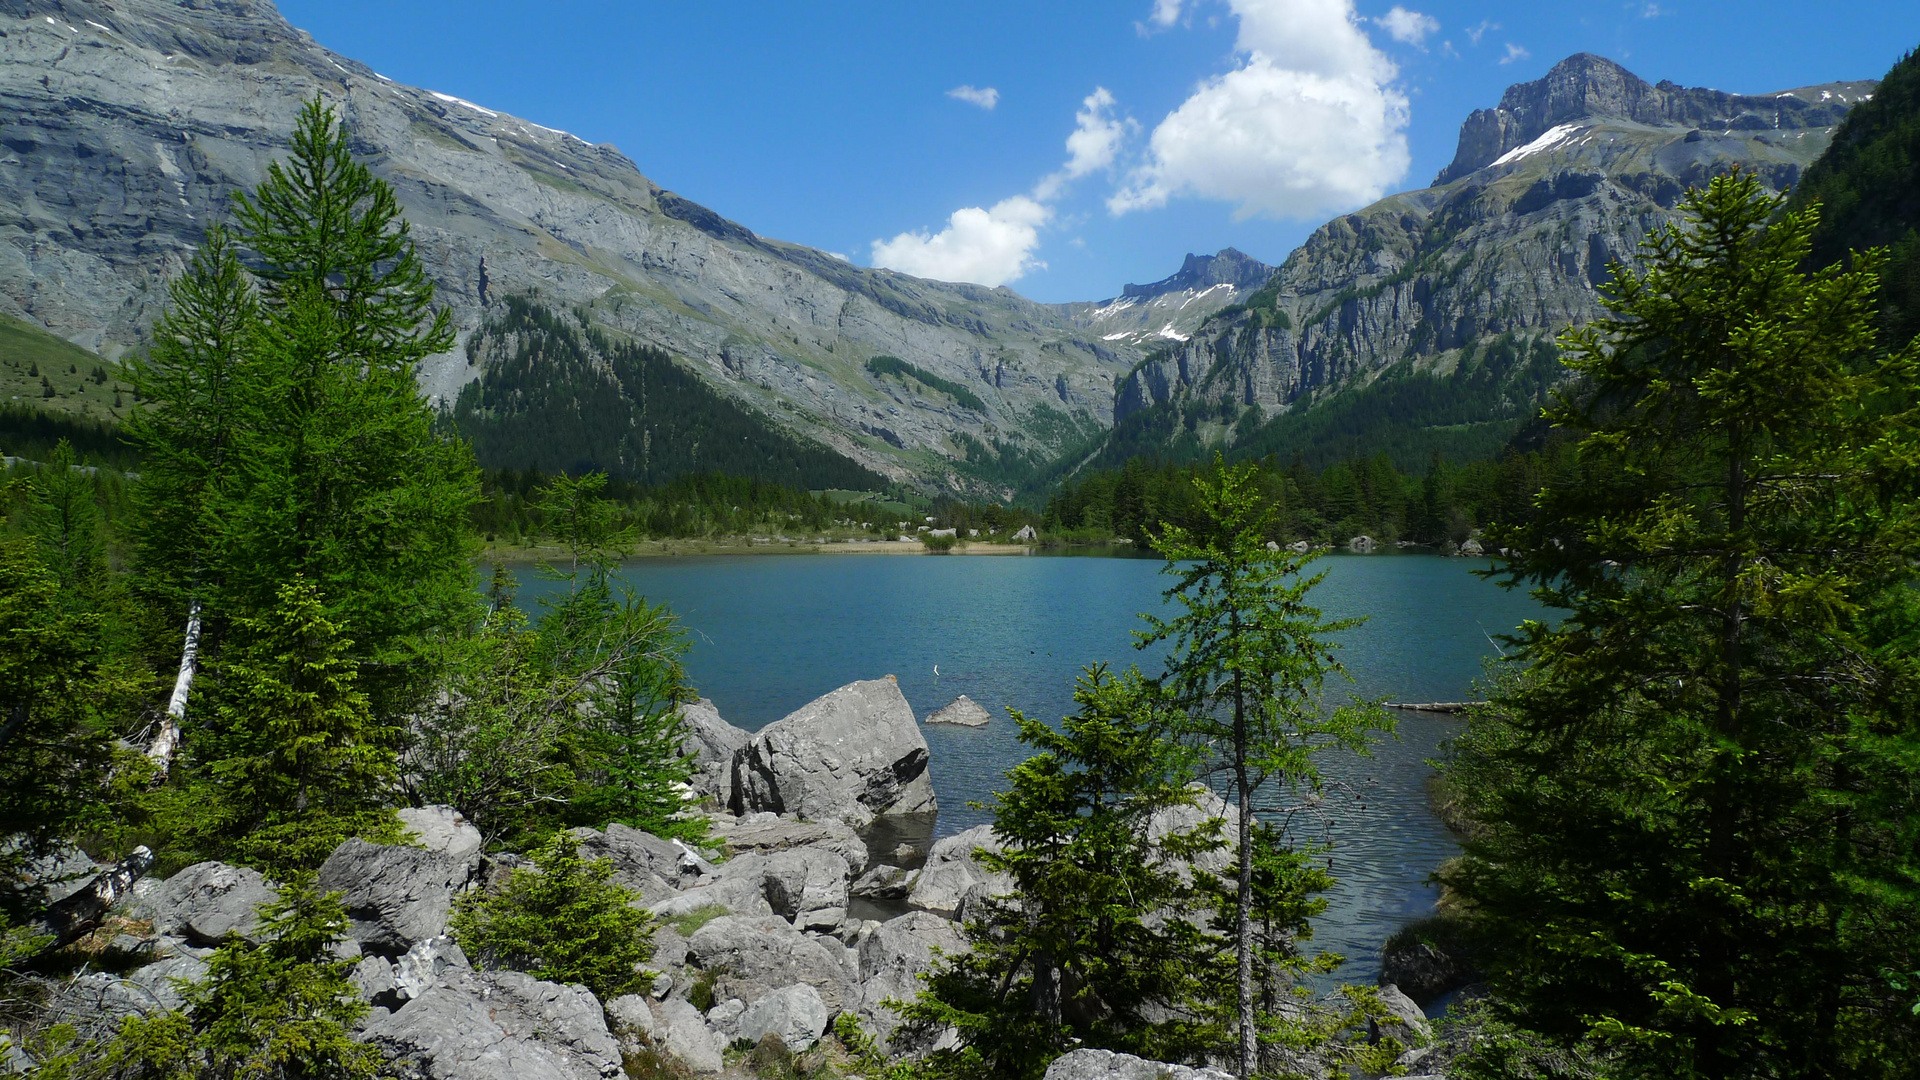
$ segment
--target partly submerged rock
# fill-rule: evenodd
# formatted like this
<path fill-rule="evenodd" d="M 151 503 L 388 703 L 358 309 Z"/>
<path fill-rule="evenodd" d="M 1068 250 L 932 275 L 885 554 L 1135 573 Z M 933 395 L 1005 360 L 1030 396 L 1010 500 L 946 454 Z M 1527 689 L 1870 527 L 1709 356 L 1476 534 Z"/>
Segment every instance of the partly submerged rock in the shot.
<path fill-rule="evenodd" d="M 849 896 L 861 899 L 895 901 L 905 899 L 912 891 L 918 872 L 900 867 L 882 864 L 874 866 L 850 885 L 848 890 Z"/>
<path fill-rule="evenodd" d="M 991 719 L 991 713 L 966 695 L 962 694 L 949 704 L 929 715 L 924 722 L 929 725 L 942 724 L 972 727 L 985 726 Z"/>
<path fill-rule="evenodd" d="M 1377 542 L 1372 537 L 1365 535 L 1358 535 L 1350 539 L 1347 545 L 1349 551 L 1356 553 L 1372 553 L 1376 550 Z"/>
<path fill-rule="evenodd" d="M 756 733 L 735 764 L 735 810 L 739 813 L 770 811 L 815 821 L 835 820 L 860 829 L 880 815 L 928 812 L 938 808 L 928 770 L 929 750 L 911 709 L 892 676 L 853 683 L 825 695 Z"/>

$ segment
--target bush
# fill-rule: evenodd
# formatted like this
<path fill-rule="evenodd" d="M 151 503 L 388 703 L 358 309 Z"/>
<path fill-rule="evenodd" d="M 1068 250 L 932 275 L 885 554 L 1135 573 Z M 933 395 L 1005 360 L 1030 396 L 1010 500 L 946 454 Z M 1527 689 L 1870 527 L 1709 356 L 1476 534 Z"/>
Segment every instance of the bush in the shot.
<path fill-rule="evenodd" d="M 929 533 L 920 534 L 920 540 L 931 553 L 945 554 L 950 552 L 957 546 L 957 538 L 953 536 L 936 536 Z"/>
<path fill-rule="evenodd" d="M 628 906 L 636 897 L 631 891 L 609 882 L 613 865 L 607 860 L 582 861 L 572 836 L 558 832 L 529 855 L 538 870 L 515 869 L 504 889 L 496 894 L 469 893 L 459 899 L 450 925 L 463 948 L 480 964 L 521 970 L 547 981 L 584 984 L 602 1000 L 638 991 L 651 978 L 640 968 L 653 954 L 653 919 L 647 912 Z"/>

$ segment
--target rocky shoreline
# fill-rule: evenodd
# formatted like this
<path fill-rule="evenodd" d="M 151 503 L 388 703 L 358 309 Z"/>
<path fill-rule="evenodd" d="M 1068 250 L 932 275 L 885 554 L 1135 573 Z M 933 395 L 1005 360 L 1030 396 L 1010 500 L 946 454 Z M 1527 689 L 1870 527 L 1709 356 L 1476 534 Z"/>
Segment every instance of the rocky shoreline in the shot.
<path fill-rule="evenodd" d="M 319 871 L 319 887 L 340 893 L 351 923 L 340 955 L 356 960 L 352 982 L 370 1008 L 356 1035 L 382 1052 L 390 1076 L 419 1080 L 611 1080 L 642 1056 L 699 1076 L 729 1072 L 727 1048 L 775 1039 L 791 1053 L 805 1053 L 850 1017 L 886 1058 L 931 1049 L 908 1043 L 887 1000 L 910 998 L 939 957 L 967 949 L 961 927 L 971 906 L 1012 885 L 975 858 L 998 845 L 989 825 L 930 843 L 934 797 L 924 736 L 896 682 L 891 677 L 843 686 L 753 734 L 731 727 L 705 699 L 682 708 L 695 767 L 691 795 L 711 810 L 716 849 L 707 852 L 621 825 L 573 830 L 583 856 L 611 862 L 613 878 L 657 918 L 648 992 L 601 1001 L 583 986 L 553 984 L 516 971 L 477 970 L 448 932 L 454 899 L 469 890 L 498 889 L 524 857 L 485 851 L 481 834 L 449 807 L 401 810 L 411 843 L 386 845 L 351 839 L 334 851 Z M 134 883 L 94 934 L 107 936 L 99 969 L 49 984 L 45 1020 L 105 1035 L 125 1018 L 180 1007 L 179 983 L 202 977 L 213 948 L 229 935 L 251 936 L 276 887 L 253 870 L 209 862 Z M 1084 1049 L 1055 1061 L 1048 1080 L 1124 1080 L 1165 1076 L 1209 1080 L 1225 1076 Z M 1389 986 L 1383 996 L 1405 1027 L 1424 1029 L 1419 1007 Z M 874 853 L 866 836 L 921 837 Z M 25 1058 L 8 1046 L 0 1072 L 18 1071 Z"/>

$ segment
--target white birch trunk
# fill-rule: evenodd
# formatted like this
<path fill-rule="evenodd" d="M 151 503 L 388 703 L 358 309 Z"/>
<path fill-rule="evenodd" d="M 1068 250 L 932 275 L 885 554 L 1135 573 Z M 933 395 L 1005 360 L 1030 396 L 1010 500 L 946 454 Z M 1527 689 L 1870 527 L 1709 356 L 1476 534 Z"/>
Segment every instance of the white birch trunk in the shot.
<path fill-rule="evenodd" d="M 197 657 L 201 631 L 201 603 L 196 597 L 190 603 L 189 614 L 179 669 L 170 700 L 161 721 L 161 727 L 146 752 L 147 758 L 156 765 L 156 782 L 165 778 L 181 738 L 182 724 L 197 666 Z"/>

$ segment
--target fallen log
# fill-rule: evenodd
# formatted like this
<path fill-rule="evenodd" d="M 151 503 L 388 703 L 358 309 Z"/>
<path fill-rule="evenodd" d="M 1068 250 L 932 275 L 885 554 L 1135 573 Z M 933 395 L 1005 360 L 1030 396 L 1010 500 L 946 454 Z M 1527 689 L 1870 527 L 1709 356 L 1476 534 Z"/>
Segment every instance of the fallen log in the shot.
<path fill-rule="evenodd" d="M 155 860 L 152 851 L 143 845 L 135 848 L 127 858 L 99 874 L 85 887 L 52 905 L 33 929 L 52 938 L 48 947 L 57 948 L 76 941 L 97 926 L 106 912 L 130 890 L 133 884 L 151 868 Z"/>
<path fill-rule="evenodd" d="M 1451 702 L 1405 703 L 1389 702 L 1384 704 L 1386 708 L 1409 711 L 1416 711 L 1446 714 L 1461 714 L 1469 709 L 1486 705 L 1482 700 L 1474 702 Z"/>

